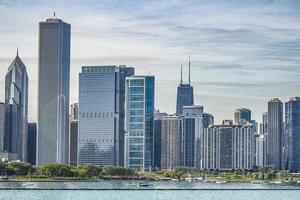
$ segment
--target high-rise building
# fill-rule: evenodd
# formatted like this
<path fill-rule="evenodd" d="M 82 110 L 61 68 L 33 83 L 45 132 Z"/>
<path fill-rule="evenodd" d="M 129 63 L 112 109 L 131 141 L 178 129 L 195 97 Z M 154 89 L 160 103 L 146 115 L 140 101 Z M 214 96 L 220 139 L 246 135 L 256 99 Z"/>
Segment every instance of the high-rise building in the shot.
<path fill-rule="evenodd" d="M 125 103 L 125 129 L 126 133 L 125 138 L 125 166 L 136 169 L 145 170 L 150 170 L 153 165 L 154 155 L 154 146 L 153 142 L 154 138 L 154 98 L 155 80 L 154 76 L 132 76 L 126 78 Z"/>
<path fill-rule="evenodd" d="M 173 169 L 180 166 L 183 166 L 182 157 L 183 157 L 182 146 L 182 139 L 183 141 L 182 132 L 183 132 L 182 127 L 182 118 L 175 115 L 171 115 L 167 116 L 162 116 L 162 130 L 161 135 L 162 133 L 161 140 L 161 169 Z"/>
<path fill-rule="evenodd" d="M 37 128 L 38 132 L 37 141 L 37 164 L 50 163 L 48 162 L 68 163 L 69 159 L 69 95 L 70 69 L 70 50 L 71 28 L 70 24 L 68 24 L 57 18 L 53 18 L 39 23 L 39 32 L 38 81 L 38 123 Z"/>
<path fill-rule="evenodd" d="M 191 86 L 190 69 L 190 58 L 189 60 L 189 78 L 188 83 L 183 83 L 182 74 L 182 66 L 181 69 L 181 81 L 178 87 L 177 88 L 177 99 L 176 110 L 176 114 L 179 116 L 181 116 L 183 112 L 183 106 L 190 106 L 194 105 L 194 100 L 193 87 Z"/>
<path fill-rule="evenodd" d="M 214 125 L 214 116 L 212 114 L 208 113 L 203 113 L 203 128 L 208 128 L 210 125 Z"/>
<path fill-rule="evenodd" d="M 35 123 L 28 123 L 28 162 L 34 165 L 36 164 L 36 147 L 37 131 L 37 124 Z"/>
<path fill-rule="evenodd" d="M 162 116 L 166 116 L 169 114 L 158 111 L 160 110 L 155 110 L 154 115 L 154 167 L 159 168 L 161 167 L 161 140 L 162 120 Z"/>
<path fill-rule="evenodd" d="M 292 97 L 289 101 L 285 103 L 285 145 L 284 143 L 285 150 L 285 156 L 284 168 L 285 168 L 291 171 L 299 171 L 300 169 L 300 97 Z"/>
<path fill-rule="evenodd" d="M 201 165 L 202 152 L 201 151 L 201 143 L 204 143 L 201 139 L 202 134 L 203 130 L 203 107 L 201 106 L 197 106 L 193 105 L 195 106 L 184 106 L 183 109 L 183 141 L 182 147 L 183 145 L 183 165 L 188 167 L 192 167 L 200 169 Z"/>
<path fill-rule="evenodd" d="M 134 69 L 130 67 L 120 66 L 87 66 L 82 67 L 82 71 L 79 76 L 79 136 L 78 159 L 78 164 L 88 163 L 101 166 L 123 166 L 124 142 L 124 101 L 125 77 L 128 76 L 133 75 Z"/>
<path fill-rule="evenodd" d="M 222 125 L 233 125 L 233 120 L 225 119 L 226 120 L 222 120 Z"/>
<path fill-rule="evenodd" d="M 69 146 L 70 144 L 69 151 L 69 163 L 72 165 L 77 165 L 78 144 L 78 120 L 79 108 L 79 104 L 77 103 L 73 103 L 75 104 L 71 104 L 70 113 L 70 125 L 69 129 L 70 133 L 69 134 L 70 137 L 69 142 L 70 140 Z"/>
<path fill-rule="evenodd" d="M 26 67 L 25 65 L 19 57 L 17 51 L 17 55 L 9 67 L 5 79 L 5 113 L 6 111 L 5 120 L 4 148 L 4 151 L 17 154 L 18 160 L 27 161 L 27 143 L 28 135 L 27 131 L 28 115 L 28 77 Z"/>
<path fill-rule="evenodd" d="M 234 123 L 237 124 L 244 124 L 251 121 L 251 110 L 250 110 L 246 108 L 239 108 L 234 111 Z"/>
<path fill-rule="evenodd" d="M 3 152 L 4 148 L 4 139 L 5 123 L 5 104 L 1 102 L 0 103 L 0 152 Z"/>
<path fill-rule="evenodd" d="M 265 135 L 261 134 L 260 135 L 256 135 L 256 145 L 255 149 L 256 153 L 255 158 L 256 156 L 256 161 L 255 165 L 258 166 L 264 167 L 266 164 L 266 139 Z"/>
<path fill-rule="evenodd" d="M 238 169 L 244 170 L 248 170 L 253 168 L 254 162 L 254 153 L 255 155 L 254 143 L 255 141 L 253 132 L 252 125 L 213 125 L 208 128 L 204 128 L 203 137 L 204 142 L 202 148 L 203 153 L 203 157 L 201 169 L 227 170 Z"/>
<path fill-rule="evenodd" d="M 272 98 L 268 103 L 268 125 L 267 146 L 267 157 L 266 164 L 268 165 L 272 165 L 277 169 L 279 170 L 283 167 L 281 167 L 283 159 L 282 160 L 283 138 L 283 105 L 281 101 L 277 98 Z"/>

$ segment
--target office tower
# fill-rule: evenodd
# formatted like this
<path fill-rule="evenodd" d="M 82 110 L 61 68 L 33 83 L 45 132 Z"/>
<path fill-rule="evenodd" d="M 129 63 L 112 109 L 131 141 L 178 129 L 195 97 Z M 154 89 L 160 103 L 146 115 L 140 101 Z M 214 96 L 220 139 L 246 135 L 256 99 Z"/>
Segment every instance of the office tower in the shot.
<path fill-rule="evenodd" d="M 192 167 L 200 169 L 201 163 L 202 154 L 201 150 L 201 146 L 203 142 L 201 139 L 201 137 L 203 130 L 203 107 L 201 106 L 197 106 L 193 105 L 195 106 L 184 106 L 183 109 L 183 165 L 188 167 Z"/>
<path fill-rule="evenodd" d="M 189 78 L 188 83 L 183 83 L 182 72 L 182 66 L 181 69 L 181 81 L 178 87 L 177 88 L 177 99 L 176 110 L 176 114 L 179 116 L 181 116 L 183 112 L 183 106 L 190 106 L 194 105 L 194 101 L 193 88 L 191 85 L 190 72 L 190 58 L 189 60 Z"/>
<path fill-rule="evenodd" d="M 251 110 L 250 110 L 246 108 L 237 108 L 239 109 L 235 109 L 234 114 L 234 124 L 245 124 L 246 122 L 250 122 L 251 120 Z"/>
<path fill-rule="evenodd" d="M 264 167 L 266 163 L 266 139 L 265 135 L 261 134 L 260 135 L 256 135 L 256 145 L 255 150 L 256 154 L 255 158 L 256 156 L 256 161 L 255 165 L 257 166 Z"/>
<path fill-rule="evenodd" d="M 3 152 L 4 148 L 4 139 L 5 123 L 5 104 L 1 102 L 0 103 L 0 152 Z"/>
<path fill-rule="evenodd" d="M 18 160 L 27 161 L 27 143 L 28 135 L 27 131 L 28 115 L 28 77 L 26 67 L 25 65 L 19 57 L 17 51 L 17 55 L 9 67 L 5 77 L 5 115 L 5 123 L 4 146 L 4 151 L 11 153 L 16 153 Z"/>
<path fill-rule="evenodd" d="M 78 145 L 78 120 L 79 108 L 79 104 L 77 103 L 73 103 L 72 105 L 71 103 L 70 114 L 70 120 L 69 135 L 70 137 L 69 142 L 70 140 L 69 147 L 69 163 L 72 165 L 77 165 L 77 161 Z"/>
<path fill-rule="evenodd" d="M 203 128 L 208 128 L 210 125 L 214 125 L 214 116 L 212 114 L 208 113 L 203 113 Z"/>
<path fill-rule="evenodd" d="M 73 103 L 72 105 L 71 103 L 70 113 L 71 119 L 69 120 L 73 121 L 78 120 L 78 116 L 79 110 L 78 112 L 79 107 L 78 103 Z"/>
<path fill-rule="evenodd" d="M 37 124 L 35 123 L 28 123 L 28 162 L 34 165 L 36 164 L 36 147 L 37 131 Z"/>
<path fill-rule="evenodd" d="M 182 118 L 175 115 L 171 115 L 167 116 L 162 116 L 162 130 L 161 135 L 162 133 L 161 140 L 161 168 L 164 169 L 173 169 L 177 167 L 182 166 L 182 156 L 183 158 L 182 149 Z"/>
<path fill-rule="evenodd" d="M 233 120 L 229 120 L 225 119 L 226 120 L 222 120 L 222 125 L 233 125 Z"/>
<path fill-rule="evenodd" d="M 160 110 L 155 110 L 154 115 L 154 167 L 159 168 L 161 167 L 161 129 L 162 129 L 161 125 L 162 121 L 162 116 L 166 116 L 169 114 L 158 111 Z"/>
<path fill-rule="evenodd" d="M 262 125 L 261 134 L 266 135 L 268 135 L 268 112 L 264 112 L 262 116 Z"/>
<path fill-rule="evenodd" d="M 300 97 L 292 97 L 289 101 L 285 103 L 285 146 L 285 162 L 284 164 L 285 168 L 291 171 L 299 171 L 300 169 Z"/>
<path fill-rule="evenodd" d="M 237 169 L 244 170 L 248 170 L 253 168 L 254 162 L 254 140 L 254 136 L 252 128 L 252 125 L 213 125 L 208 128 L 204 128 L 203 137 L 204 142 L 202 147 L 203 155 L 203 160 L 202 164 L 201 169 L 228 170 Z"/>
<path fill-rule="evenodd" d="M 68 24 L 57 18 L 53 18 L 39 23 L 39 33 L 38 80 L 38 118 L 37 157 L 37 165 L 51 162 L 68 163 L 69 147 L 69 93 L 70 71 L 70 50 L 71 28 L 70 24 Z"/>
<path fill-rule="evenodd" d="M 143 171 L 150 170 L 153 164 L 154 156 L 154 150 L 153 146 L 154 132 L 153 134 L 154 129 L 153 125 L 154 121 L 154 95 L 155 83 L 154 76 L 132 76 L 126 78 L 125 101 L 125 129 L 126 133 L 125 138 L 125 166 L 136 169 L 145 170 Z"/>
<path fill-rule="evenodd" d="M 282 161 L 283 135 L 283 105 L 281 101 L 277 98 L 272 98 L 268 103 L 268 126 L 267 147 L 267 165 L 273 165 L 276 169 L 280 170 L 281 168 Z"/>
<path fill-rule="evenodd" d="M 100 166 L 123 166 L 123 154 L 124 128 L 123 124 L 124 118 L 124 101 L 125 77 L 134 73 L 133 68 L 127 68 L 124 66 L 84 66 L 81 73 L 79 75 L 79 135 L 78 158 L 78 164 L 82 164 L 87 163 Z M 124 73 L 129 70 L 133 73 Z"/>

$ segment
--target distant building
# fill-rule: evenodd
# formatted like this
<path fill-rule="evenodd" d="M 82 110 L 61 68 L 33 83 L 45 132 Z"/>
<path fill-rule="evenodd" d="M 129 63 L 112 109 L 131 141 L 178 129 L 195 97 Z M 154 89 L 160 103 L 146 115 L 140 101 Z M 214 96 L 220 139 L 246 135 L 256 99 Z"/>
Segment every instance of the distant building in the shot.
<path fill-rule="evenodd" d="M 161 129 L 162 129 L 161 125 L 162 121 L 162 116 L 166 116 L 169 114 L 158 111 L 160 110 L 155 110 L 154 115 L 154 166 L 159 169 L 161 166 Z"/>
<path fill-rule="evenodd" d="M 126 133 L 125 138 L 125 166 L 130 168 L 144 170 L 144 171 L 151 170 L 154 163 L 154 98 L 155 80 L 154 76 L 132 76 L 126 78 L 125 103 L 125 129 Z"/>
<path fill-rule="evenodd" d="M 6 111 L 5 120 L 4 148 L 4 151 L 11 153 L 16 153 L 18 156 L 18 160 L 27 161 L 27 143 L 28 135 L 27 131 L 28 115 L 28 77 L 26 67 L 25 65 L 19 57 L 17 51 L 17 55 L 9 67 L 5 77 L 5 113 Z"/>
<path fill-rule="evenodd" d="M 190 60 L 189 63 L 189 80 L 187 84 L 183 83 L 182 76 L 182 67 L 181 70 L 181 81 L 178 87 L 177 88 L 177 97 L 176 112 L 177 116 L 181 116 L 183 112 L 183 106 L 190 106 L 194 105 L 194 100 L 193 87 L 191 86 L 190 71 Z"/>
<path fill-rule="evenodd" d="M 251 110 L 246 108 L 239 108 L 234 111 L 234 124 L 245 124 L 246 122 L 250 122 L 251 120 Z"/>
<path fill-rule="evenodd" d="M 263 135 L 261 134 L 256 136 L 256 161 L 255 165 L 257 166 L 264 167 L 266 164 L 266 137 Z"/>
<path fill-rule="evenodd" d="M 84 66 L 81 73 L 79 75 L 79 128 L 78 165 L 86 163 L 101 166 L 123 166 L 124 160 L 124 120 L 125 82 L 125 77 L 134 74 L 134 68 L 123 66 Z M 75 122 L 71 124 L 74 132 L 76 129 L 76 124 Z M 76 137 L 72 133 L 74 141 Z"/>
<path fill-rule="evenodd" d="M 78 109 L 79 111 L 79 104 L 77 103 L 75 103 L 71 105 L 70 113 L 71 115 L 71 121 L 74 121 L 79 119 L 78 115 L 79 113 Z"/>
<path fill-rule="evenodd" d="M 5 123 L 5 104 L 1 102 L 0 103 L 0 152 L 3 152 L 4 148 L 4 139 Z"/>
<path fill-rule="evenodd" d="M 28 162 L 34 165 L 36 164 L 36 153 L 37 130 L 37 124 L 35 123 L 28 123 Z"/>
<path fill-rule="evenodd" d="M 236 169 L 234 170 L 242 169 L 240 170 L 252 169 L 254 165 L 254 155 L 255 151 L 254 146 L 254 136 L 252 128 L 252 125 L 214 125 L 207 128 L 205 128 L 202 137 L 204 141 L 202 146 L 203 156 L 203 160 L 201 164 L 201 169 L 225 170 L 229 170 Z"/>
<path fill-rule="evenodd" d="M 300 97 L 292 97 L 289 101 L 285 103 L 285 146 L 284 144 L 285 150 L 285 157 L 284 168 L 294 172 L 296 171 L 300 171 Z"/>
<path fill-rule="evenodd" d="M 275 99 L 271 99 L 268 103 L 268 125 L 267 146 L 267 165 L 272 165 L 278 170 L 282 169 L 282 163 L 283 159 L 282 155 L 283 147 L 283 105 L 281 101 L 277 98 L 273 98 Z"/>
<path fill-rule="evenodd" d="M 208 128 L 210 125 L 214 125 L 214 116 L 212 114 L 208 113 L 203 113 L 203 126 L 204 128 Z"/>
<path fill-rule="evenodd" d="M 225 119 L 227 120 L 222 120 L 222 125 L 233 125 L 233 120 L 229 120 Z"/>
<path fill-rule="evenodd" d="M 203 143 L 203 140 L 201 140 L 201 136 L 203 133 L 203 107 L 201 106 L 197 106 L 193 105 L 195 106 L 184 106 L 183 109 L 183 145 L 182 143 L 183 149 L 183 165 L 188 167 L 192 167 L 200 169 L 201 165 L 202 154 L 201 149 L 201 143 Z"/>
<path fill-rule="evenodd" d="M 171 115 L 167 116 L 162 116 L 162 130 L 161 135 L 162 133 L 161 146 L 161 169 L 173 169 L 175 168 L 183 165 L 182 160 L 182 138 L 183 140 L 182 133 L 182 118 L 175 115 Z"/>
<path fill-rule="evenodd" d="M 69 96 L 70 74 L 70 52 L 71 30 L 71 25 L 55 17 L 39 23 L 39 35 L 38 78 L 38 126 L 37 149 L 37 163 L 38 165 L 51 162 L 64 163 L 69 163 L 69 157 Z"/>

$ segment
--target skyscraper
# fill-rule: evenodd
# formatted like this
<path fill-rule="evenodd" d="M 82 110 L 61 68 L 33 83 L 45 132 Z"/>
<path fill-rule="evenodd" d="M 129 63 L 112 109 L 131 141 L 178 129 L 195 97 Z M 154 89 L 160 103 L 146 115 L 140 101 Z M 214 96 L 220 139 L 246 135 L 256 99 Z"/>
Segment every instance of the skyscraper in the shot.
<path fill-rule="evenodd" d="M 154 98 L 155 80 L 154 76 L 132 76 L 126 78 L 125 103 L 125 129 L 126 133 L 125 138 L 125 166 L 136 169 L 146 170 L 150 170 L 153 165 L 154 148 L 153 147 L 154 133 L 154 129 L 153 125 L 154 121 Z"/>
<path fill-rule="evenodd" d="M 208 113 L 203 113 L 203 126 L 204 128 L 208 128 L 210 125 L 214 125 L 214 116 L 212 114 Z"/>
<path fill-rule="evenodd" d="M 51 162 L 68 163 L 69 149 L 69 93 L 70 71 L 70 50 L 71 26 L 60 19 L 53 18 L 39 23 L 39 34 L 38 79 L 38 126 L 37 149 L 37 164 L 41 164 Z"/>
<path fill-rule="evenodd" d="M 286 153 L 285 158 L 284 167 L 291 171 L 299 171 L 300 169 L 300 97 L 292 97 L 289 101 L 285 103 L 285 155 Z"/>
<path fill-rule="evenodd" d="M 268 125 L 267 146 L 267 157 L 266 164 L 269 165 L 273 165 L 276 169 L 280 170 L 281 168 L 282 161 L 283 135 L 283 105 L 281 101 L 277 98 L 272 98 L 268 103 Z"/>
<path fill-rule="evenodd" d="M 162 124 L 161 149 L 162 147 L 161 154 L 161 169 L 173 169 L 180 166 L 183 166 L 182 157 L 183 157 L 182 150 L 182 139 L 183 141 L 182 132 L 183 134 L 182 125 L 182 118 L 175 115 L 171 115 L 167 116 L 162 116 Z"/>
<path fill-rule="evenodd" d="M 78 164 L 88 163 L 101 166 L 122 166 L 124 150 L 123 146 L 124 136 L 124 102 L 125 76 L 129 76 L 134 73 L 134 69 L 130 67 L 120 66 L 87 66 L 82 67 L 82 71 L 79 76 L 79 135 L 78 158 Z"/>
<path fill-rule="evenodd" d="M 252 125 L 213 125 L 208 128 L 204 128 L 203 137 L 204 142 L 202 147 L 203 155 L 203 159 L 201 163 L 201 169 L 212 169 L 227 170 L 236 169 L 248 170 L 253 168 L 254 162 L 254 154 L 255 152 L 253 143 L 255 142 L 253 132 Z"/>
<path fill-rule="evenodd" d="M 195 106 L 184 106 L 183 109 L 183 162 L 184 166 L 197 168 L 200 169 L 200 164 L 202 156 L 201 147 L 201 143 L 203 143 L 203 140 L 201 138 L 203 130 L 203 107 L 201 106 L 197 106 L 193 105 Z"/>
<path fill-rule="evenodd" d="M 5 118 L 5 123 L 4 146 L 4 150 L 10 153 L 16 153 L 19 160 L 27 161 L 27 143 L 28 135 L 27 131 L 28 115 L 28 77 L 26 67 L 25 65 L 19 57 L 17 51 L 17 55 L 11 64 L 5 77 L 5 109 L 6 113 Z"/>
<path fill-rule="evenodd" d="M 246 122 L 250 122 L 251 120 L 251 110 L 250 110 L 246 108 L 239 108 L 234 111 L 234 123 L 237 124 L 245 124 Z"/>
<path fill-rule="evenodd" d="M 167 113 L 163 113 L 158 110 L 155 110 L 154 115 L 154 166 L 158 168 L 162 167 L 161 166 L 161 140 L 162 122 L 162 116 L 166 116 L 168 115 Z"/>
<path fill-rule="evenodd" d="M 71 105 L 71 109 L 70 116 L 71 114 L 70 121 L 70 125 L 69 130 L 70 128 L 70 133 L 69 135 L 70 137 L 69 142 L 70 140 L 69 157 L 70 161 L 68 162 L 72 165 L 77 165 L 78 144 L 78 119 L 79 107 L 78 103 L 75 103 Z"/>
<path fill-rule="evenodd" d="M 5 123 L 5 104 L 1 102 L 0 103 L 0 152 L 3 152 L 4 148 L 3 149 L 4 145 L 4 139 Z"/>
<path fill-rule="evenodd" d="M 177 99 L 176 110 L 176 114 L 179 116 L 181 116 L 183 112 L 183 106 L 190 106 L 194 105 L 194 101 L 193 88 L 191 85 L 190 70 L 190 58 L 189 60 L 189 78 L 188 83 L 183 83 L 182 74 L 182 66 L 181 69 L 181 81 L 178 87 L 177 88 Z"/>
<path fill-rule="evenodd" d="M 36 147 L 37 131 L 37 124 L 35 123 L 28 123 L 28 162 L 34 165 L 36 164 Z"/>

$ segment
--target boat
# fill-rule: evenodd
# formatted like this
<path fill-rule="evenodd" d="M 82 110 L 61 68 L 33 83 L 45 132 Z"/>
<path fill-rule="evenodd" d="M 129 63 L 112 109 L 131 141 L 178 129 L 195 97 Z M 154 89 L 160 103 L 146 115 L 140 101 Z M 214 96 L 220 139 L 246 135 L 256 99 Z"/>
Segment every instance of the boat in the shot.
<path fill-rule="evenodd" d="M 136 186 L 139 187 L 149 187 L 151 185 L 147 183 L 140 183 Z"/>
<path fill-rule="evenodd" d="M 216 181 L 217 185 L 218 184 L 226 183 L 228 181 Z"/>

